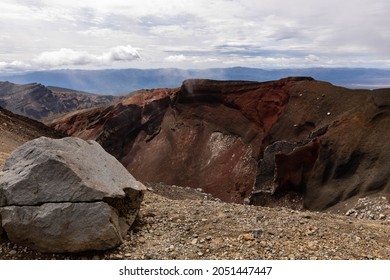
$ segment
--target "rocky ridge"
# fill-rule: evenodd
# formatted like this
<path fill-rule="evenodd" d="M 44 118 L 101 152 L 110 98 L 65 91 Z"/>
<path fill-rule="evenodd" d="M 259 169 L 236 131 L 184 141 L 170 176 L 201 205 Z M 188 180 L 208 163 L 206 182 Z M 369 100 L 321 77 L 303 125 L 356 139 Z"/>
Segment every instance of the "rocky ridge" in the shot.
<path fill-rule="evenodd" d="M 72 113 L 54 121 L 52 126 L 61 132 L 86 139 L 94 139 L 119 160 L 135 177 L 144 182 L 163 182 L 169 185 L 181 185 L 199 188 L 227 202 L 248 203 L 273 206 L 283 199 L 287 202 L 300 199 L 306 209 L 323 211 L 361 197 L 374 194 L 380 194 L 388 199 L 390 192 L 389 169 L 390 147 L 387 140 L 390 136 L 389 90 L 350 90 L 306 77 L 294 77 L 262 83 L 240 81 L 186 80 L 180 88 L 145 91 L 109 106 Z"/>
<path fill-rule="evenodd" d="M 37 120 L 41 120 L 73 111 L 106 104 L 119 99 L 118 97 L 97 95 L 73 90 L 55 87 L 47 87 L 41 84 L 36 83 L 20 85 L 8 82 L 0 82 L 0 106 L 16 114 L 22 115 Z"/>

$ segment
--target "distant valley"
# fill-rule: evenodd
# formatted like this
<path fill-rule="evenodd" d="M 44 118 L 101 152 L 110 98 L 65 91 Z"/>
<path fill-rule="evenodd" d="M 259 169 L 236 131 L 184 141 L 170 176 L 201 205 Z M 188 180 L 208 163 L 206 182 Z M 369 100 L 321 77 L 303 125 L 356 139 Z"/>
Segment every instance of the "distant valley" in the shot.
<path fill-rule="evenodd" d="M 390 87 L 390 70 L 378 69 L 354 68 L 313 68 L 291 69 L 281 69 L 267 70 L 255 68 L 237 67 L 230 68 L 198 69 L 181 69 L 175 68 L 153 69 L 122 69 L 100 70 L 60 70 L 29 72 L 14 74 L 0 74 L 0 81 L 8 81 L 21 84 L 34 83 L 38 83 L 60 87 L 101 94 L 122 95 L 126 95 L 133 91 L 141 89 L 164 88 L 179 87 L 183 80 L 196 78 L 205 79 L 228 80 L 247 80 L 260 82 L 278 79 L 289 76 L 309 76 L 319 80 L 327 81 L 333 84 L 350 88 L 365 88 L 369 89 Z"/>

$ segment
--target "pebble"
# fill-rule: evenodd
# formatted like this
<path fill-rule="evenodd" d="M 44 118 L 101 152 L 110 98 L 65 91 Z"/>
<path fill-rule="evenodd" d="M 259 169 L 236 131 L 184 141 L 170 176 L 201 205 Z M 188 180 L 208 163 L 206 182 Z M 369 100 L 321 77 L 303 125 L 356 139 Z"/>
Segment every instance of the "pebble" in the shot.
<path fill-rule="evenodd" d="M 192 245 L 196 245 L 198 243 L 198 239 L 196 238 L 194 238 L 191 242 Z"/>
<path fill-rule="evenodd" d="M 241 235 L 242 239 L 246 241 L 250 241 L 255 239 L 254 235 L 252 234 L 254 233 L 245 233 Z"/>
<path fill-rule="evenodd" d="M 309 242 L 307 246 L 308 249 L 312 251 L 316 250 L 317 248 L 314 242 Z"/>
<path fill-rule="evenodd" d="M 144 259 L 149 260 L 153 259 L 153 255 L 151 253 L 147 253 L 144 255 Z"/>

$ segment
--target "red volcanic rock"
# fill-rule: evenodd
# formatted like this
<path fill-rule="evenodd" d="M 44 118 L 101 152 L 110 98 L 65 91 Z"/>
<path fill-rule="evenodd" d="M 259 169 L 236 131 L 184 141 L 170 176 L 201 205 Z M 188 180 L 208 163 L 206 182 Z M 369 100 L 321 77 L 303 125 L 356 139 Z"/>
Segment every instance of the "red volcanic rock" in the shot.
<path fill-rule="evenodd" d="M 250 195 L 255 182 L 257 167 L 257 161 L 261 153 L 264 137 L 282 113 L 289 99 L 288 90 L 289 80 L 266 83 L 231 81 L 186 80 L 180 89 L 162 89 L 143 92 L 125 99 L 115 105 L 73 113 L 55 122 L 55 128 L 70 135 L 96 140 L 109 152 L 118 158 L 127 169 L 139 180 L 146 182 L 157 182 L 203 188 L 207 192 L 230 202 L 241 202 Z"/>
<path fill-rule="evenodd" d="M 145 182 L 158 182 L 200 188 L 228 202 L 242 202 L 248 197 L 254 203 L 263 203 L 255 197 L 279 197 L 292 191 L 300 193 L 303 197 L 305 208 L 323 210 L 357 195 L 362 196 L 373 193 L 390 194 L 389 166 L 390 146 L 387 141 L 390 137 L 390 90 L 367 91 L 363 90 L 350 90 L 308 78 L 297 77 L 262 83 L 239 81 L 188 80 L 178 89 L 159 89 L 140 92 L 113 105 L 76 112 L 55 121 L 53 125 L 56 129 L 74 136 L 96 140 L 109 152 L 119 159 L 126 168 L 139 180 Z"/>

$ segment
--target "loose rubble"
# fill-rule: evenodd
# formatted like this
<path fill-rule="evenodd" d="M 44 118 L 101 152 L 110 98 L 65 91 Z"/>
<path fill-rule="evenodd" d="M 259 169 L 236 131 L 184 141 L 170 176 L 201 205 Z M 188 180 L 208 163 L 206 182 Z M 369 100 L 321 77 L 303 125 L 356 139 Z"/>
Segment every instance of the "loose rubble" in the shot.
<path fill-rule="evenodd" d="M 293 210 L 285 208 L 268 208 L 256 206 L 224 203 L 197 190 L 170 186 L 170 193 L 160 185 L 150 186 L 142 203 L 140 213 L 134 227 L 130 229 L 122 245 L 115 249 L 102 252 L 93 251 L 75 254 L 41 254 L 3 240 L 0 246 L 0 259 L 138 259 L 142 260 L 155 259 L 295 259 L 315 260 L 320 259 L 390 259 L 390 245 L 389 224 L 382 220 L 376 221 L 332 214 Z M 180 194 L 177 198 L 174 193 Z"/>
<path fill-rule="evenodd" d="M 358 200 L 354 207 L 346 211 L 345 215 L 348 216 L 363 219 L 380 220 L 390 222 L 390 204 L 385 196 L 377 196 L 375 197 L 366 197 L 358 199 Z"/>

